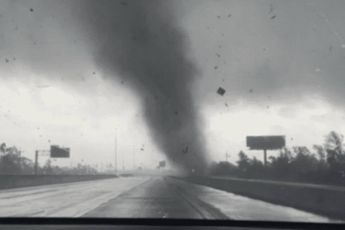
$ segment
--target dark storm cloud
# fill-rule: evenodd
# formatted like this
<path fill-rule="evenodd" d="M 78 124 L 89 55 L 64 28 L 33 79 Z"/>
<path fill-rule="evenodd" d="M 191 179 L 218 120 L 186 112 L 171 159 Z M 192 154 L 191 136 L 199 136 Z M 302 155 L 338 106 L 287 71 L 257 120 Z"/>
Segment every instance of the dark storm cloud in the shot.
<path fill-rule="evenodd" d="M 76 79 L 80 79 L 79 72 L 90 63 L 87 57 L 91 56 L 98 69 L 102 70 L 105 75 L 115 80 L 120 77 L 125 86 L 131 87 L 141 100 L 147 124 L 156 143 L 171 161 L 177 166 L 187 171 L 194 169 L 201 171 L 207 165 L 207 156 L 204 149 L 201 128 L 192 96 L 192 86 L 197 73 L 193 64 L 187 57 L 188 43 L 175 17 L 174 6 L 171 2 L 154 0 L 144 1 L 134 1 L 82 0 L 80 1 L 6 1 L 1 3 L 7 11 L 0 12 L 4 15 L 3 27 L 1 31 L 4 44 L 1 48 L 4 60 L 3 67 L 5 68 L 13 63 L 6 62 L 7 58 L 16 58 L 16 62 L 53 79 L 64 78 L 71 85 Z"/>
<path fill-rule="evenodd" d="M 332 1 L 332 5 L 322 1 L 227 1 L 200 1 L 191 22 L 186 22 L 192 40 L 196 42 L 194 49 L 199 64 L 203 65 L 204 72 L 198 95 L 211 104 L 220 101 L 215 92 L 219 85 L 227 89 L 227 95 L 222 99 L 231 102 L 239 100 L 264 105 L 268 102 L 272 103 L 281 104 L 300 101 L 307 97 L 317 96 L 335 105 L 345 107 L 345 92 L 343 88 L 345 84 L 345 31 L 343 26 L 345 5 L 345 1 Z M 233 14 L 231 18 L 224 17 L 230 13 Z M 200 18 L 200 24 L 196 24 Z"/>
<path fill-rule="evenodd" d="M 24 65 L 34 71 L 40 73 L 59 73 L 62 75 L 74 75 L 81 67 L 85 61 L 85 44 L 82 44 L 83 40 L 79 36 L 78 27 L 71 24 L 72 18 L 72 13 L 68 1 L 57 1 L 51 0 L 41 1 L 37 0 L 23 1 L 10 1 L 2 0 L 0 4 L 0 64 L 2 68 L 7 68 L 12 65 L 19 64 Z M 6 58 L 10 61 L 5 62 Z"/>
<path fill-rule="evenodd" d="M 15 63 L 29 68 L 44 75 L 63 77 L 74 82 L 83 70 L 94 64 L 112 79 L 118 77 L 125 85 L 130 87 L 141 99 L 147 122 L 157 143 L 170 159 L 185 168 L 192 168 L 198 163 L 204 165 L 207 157 L 204 152 L 202 132 L 195 106 L 218 101 L 223 105 L 239 100 L 260 103 L 265 107 L 270 103 L 282 104 L 317 95 L 334 104 L 344 107 L 345 89 L 345 39 L 344 21 L 345 1 L 334 0 L 331 5 L 324 1 L 253 1 L 204 1 L 200 0 L 180 1 L 149 0 L 145 1 L 131 1 L 83 0 L 63 1 L 35 0 L 23 1 L 0 1 L 0 65 L 2 69 L 10 68 Z M 200 71 L 198 72 L 187 56 L 195 56 Z M 226 90 L 224 97 L 216 93 L 219 86 Z M 194 88 L 194 82 L 199 86 L 197 93 Z"/>

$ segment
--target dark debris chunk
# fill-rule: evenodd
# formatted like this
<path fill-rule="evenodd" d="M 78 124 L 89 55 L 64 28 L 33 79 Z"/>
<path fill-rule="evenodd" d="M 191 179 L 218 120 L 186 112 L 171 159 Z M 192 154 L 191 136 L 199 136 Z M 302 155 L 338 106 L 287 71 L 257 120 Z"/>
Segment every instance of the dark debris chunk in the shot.
<path fill-rule="evenodd" d="M 222 96 L 225 94 L 226 90 L 224 88 L 220 87 L 219 87 L 217 91 L 218 94 Z"/>

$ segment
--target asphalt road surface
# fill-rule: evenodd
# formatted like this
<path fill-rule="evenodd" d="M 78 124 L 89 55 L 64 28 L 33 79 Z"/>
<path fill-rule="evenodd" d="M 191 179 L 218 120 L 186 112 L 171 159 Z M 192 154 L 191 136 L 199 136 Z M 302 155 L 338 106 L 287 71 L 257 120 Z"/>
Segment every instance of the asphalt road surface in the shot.
<path fill-rule="evenodd" d="M 0 217 L 8 216 L 27 217 L 33 216 L 40 217 L 99 217 L 176 218 L 227 219 L 248 220 L 298 221 L 325 222 L 335 221 L 325 217 L 287 207 L 276 205 L 253 199 L 248 198 L 208 187 L 193 184 L 167 177 L 126 177 L 83 182 L 38 186 L 15 189 L 0 190 Z"/>

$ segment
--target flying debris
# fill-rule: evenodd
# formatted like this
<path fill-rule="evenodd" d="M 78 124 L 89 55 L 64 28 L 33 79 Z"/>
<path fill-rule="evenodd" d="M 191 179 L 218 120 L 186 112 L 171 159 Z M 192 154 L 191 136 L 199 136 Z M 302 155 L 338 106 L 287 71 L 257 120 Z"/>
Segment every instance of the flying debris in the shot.
<path fill-rule="evenodd" d="M 189 150 L 189 147 L 187 145 L 182 151 L 183 154 L 187 154 Z"/>
<path fill-rule="evenodd" d="M 273 4 L 270 4 L 270 8 L 268 14 L 272 14 L 274 10 Z"/>
<path fill-rule="evenodd" d="M 329 52 L 332 52 L 333 50 L 333 46 L 331 44 L 329 47 Z"/>
<path fill-rule="evenodd" d="M 225 94 L 226 90 L 224 88 L 220 87 L 219 87 L 217 91 L 218 94 L 222 96 Z"/>

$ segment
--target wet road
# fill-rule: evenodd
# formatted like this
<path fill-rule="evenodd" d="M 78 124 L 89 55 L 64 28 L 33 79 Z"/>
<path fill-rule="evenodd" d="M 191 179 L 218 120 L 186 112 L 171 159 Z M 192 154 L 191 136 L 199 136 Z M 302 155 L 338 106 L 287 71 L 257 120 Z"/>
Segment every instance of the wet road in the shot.
<path fill-rule="evenodd" d="M 36 216 L 39 217 L 76 217 L 81 216 L 93 209 L 134 187 L 139 185 L 148 179 L 145 177 L 135 177 L 131 178 L 120 178 L 69 183 L 52 185 L 36 186 L 14 189 L 0 190 L 0 216 L 3 217 L 7 216 L 26 217 Z"/>
<path fill-rule="evenodd" d="M 141 185 L 136 187 L 112 200 L 104 204 L 98 208 L 86 214 L 89 217 L 125 217 L 148 218 L 191 218 L 214 219 L 227 218 L 224 214 L 211 207 L 207 207 L 197 200 L 187 194 L 179 188 L 174 180 L 161 177 L 156 178 L 152 178 Z"/>
<path fill-rule="evenodd" d="M 42 186 L 3 190 L 0 191 L 0 216 L 27 216 L 76 217 L 110 217 L 163 218 L 188 218 L 253 220 L 296 221 L 329 222 L 328 218 L 302 211 L 240 196 L 208 187 L 188 183 L 183 181 L 165 177 L 129 177 L 83 182 Z"/>

